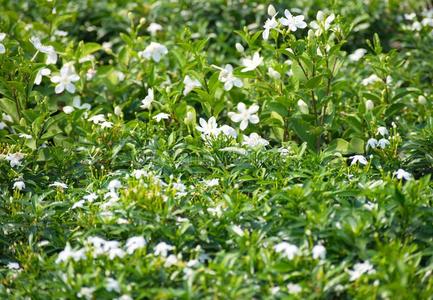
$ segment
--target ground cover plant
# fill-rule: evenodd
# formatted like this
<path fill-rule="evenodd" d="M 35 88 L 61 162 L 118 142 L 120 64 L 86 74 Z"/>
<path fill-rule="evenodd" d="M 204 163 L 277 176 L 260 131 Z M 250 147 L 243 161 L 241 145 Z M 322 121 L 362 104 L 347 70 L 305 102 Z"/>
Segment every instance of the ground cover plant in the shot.
<path fill-rule="evenodd" d="M 254 1 L 192 0 L 180 1 L 0 0 L 0 291 L 0 299 L 433 299 L 433 185 L 430 177 L 433 170 L 433 56 L 433 6 L 429 1 L 335 0 Z"/>

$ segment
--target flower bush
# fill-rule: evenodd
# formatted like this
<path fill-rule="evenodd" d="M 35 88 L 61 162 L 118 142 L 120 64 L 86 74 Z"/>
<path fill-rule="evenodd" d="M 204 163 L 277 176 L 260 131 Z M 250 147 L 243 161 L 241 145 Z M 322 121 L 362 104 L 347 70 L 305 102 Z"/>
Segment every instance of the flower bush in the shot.
<path fill-rule="evenodd" d="M 433 171 L 432 64 L 433 11 L 427 1 L 319 0 L 274 1 L 143 1 L 29 1 L 3 1 L 0 28 L 0 293 L 2 299 L 417 299 L 430 299 L 433 292 L 432 231 Z"/>

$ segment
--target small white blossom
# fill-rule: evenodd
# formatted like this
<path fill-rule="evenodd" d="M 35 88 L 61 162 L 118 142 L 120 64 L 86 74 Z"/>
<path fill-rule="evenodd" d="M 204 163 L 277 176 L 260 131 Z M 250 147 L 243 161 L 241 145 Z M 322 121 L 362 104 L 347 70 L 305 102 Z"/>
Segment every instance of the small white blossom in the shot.
<path fill-rule="evenodd" d="M 383 138 L 379 140 L 377 144 L 379 148 L 384 149 L 388 146 L 390 145 L 390 141 L 388 139 L 384 138 Z"/>
<path fill-rule="evenodd" d="M 52 82 L 57 84 L 55 88 L 55 93 L 58 94 L 62 93 L 65 89 L 70 93 L 75 93 L 76 88 L 74 84 L 73 83 L 81 79 L 80 78 L 77 74 L 76 74 L 74 66 L 70 63 L 65 63 L 62 67 L 59 75 L 56 75 L 51 78 Z"/>
<path fill-rule="evenodd" d="M 301 15 L 297 16 L 293 16 L 287 8 L 284 12 L 285 18 L 280 18 L 280 20 L 281 24 L 288 27 L 290 31 L 294 32 L 298 29 L 303 29 L 307 27 L 307 25 L 304 21 L 304 16 Z"/>
<path fill-rule="evenodd" d="M 380 82 L 382 80 L 376 75 L 374 74 L 362 80 L 361 84 L 365 86 L 367 86 L 376 82 Z"/>
<path fill-rule="evenodd" d="M 7 154 L 5 157 L 6 160 L 9 161 L 10 165 L 13 169 L 13 167 L 21 166 L 21 162 L 24 157 L 24 154 L 23 154 L 19 152 L 15 153 Z"/>
<path fill-rule="evenodd" d="M 372 265 L 367 261 L 366 261 L 362 263 L 358 263 L 354 265 L 353 270 L 349 270 L 347 271 L 350 277 L 349 281 L 354 281 L 358 279 L 364 274 L 373 274 L 375 271 L 373 265 Z"/>
<path fill-rule="evenodd" d="M 262 64 L 263 60 L 263 57 L 260 56 L 259 52 L 255 52 L 253 56 L 251 57 L 247 57 L 241 60 L 242 64 L 245 67 L 240 71 L 242 72 L 246 72 L 255 70 L 258 66 Z"/>
<path fill-rule="evenodd" d="M 271 29 L 275 29 L 278 25 L 278 23 L 274 16 L 271 18 L 267 19 L 263 27 L 264 29 L 262 36 L 264 40 L 268 40 L 270 32 Z"/>
<path fill-rule="evenodd" d="M 49 76 L 51 74 L 51 70 L 47 68 L 43 68 L 39 69 L 36 75 L 34 82 L 34 84 L 39 85 L 42 81 L 43 76 Z"/>
<path fill-rule="evenodd" d="M 349 158 L 352 159 L 351 166 L 358 163 L 363 165 L 367 165 L 368 163 L 367 159 L 364 156 L 360 155 L 355 155 Z"/>
<path fill-rule="evenodd" d="M 282 242 L 274 246 L 274 248 L 275 252 L 280 253 L 284 256 L 289 260 L 292 260 L 295 256 L 299 255 L 299 248 L 295 245 L 291 244 L 287 242 Z"/>
<path fill-rule="evenodd" d="M 389 135 L 389 133 L 386 127 L 381 126 L 381 128 L 380 126 L 377 130 L 377 134 L 379 134 L 384 137 L 385 136 Z"/>
<path fill-rule="evenodd" d="M 271 67 L 268 67 L 268 75 L 272 78 L 276 80 L 279 80 L 281 78 L 281 74 L 277 71 Z"/>
<path fill-rule="evenodd" d="M 154 119 L 158 122 L 159 122 L 164 119 L 169 119 L 170 115 L 166 113 L 158 113 L 157 115 L 152 118 Z"/>
<path fill-rule="evenodd" d="M 18 270 L 20 269 L 20 265 L 16 262 L 10 262 L 7 264 L 7 268 L 10 270 Z"/>
<path fill-rule="evenodd" d="M 30 41 L 37 50 L 38 51 L 47 55 L 46 64 L 56 64 L 57 60 L 57 54 L 53 46 L 47 46 L 43 45 L 38 37 L 32 37 L 31 36 Z"/>
<path fill-rule="evenodd" d="M 164 242 L 161 242 L 157 244 L 154 249 L 154 254 L 157 256 L 161 256 L 166 257 L 169 251 L 172 251 L 174 248 L 174 246 L 172 246 Z"/>
<path fill-rule="evenodd" d="M 250 148 L 261 148 L 266 146 L 269 145 L 269 142 L 256 133 L 251 133 L 250 136 L 248 136 L 244 135 L 242 144 L 245 145 Z"/>
<path fill-rule="evenodd" d="M 227 125 L 224 125 L 220 127 L 220 130 L 225 136 L 230 137 L 235 139 L 237 138 L 237 134 L 236 130 L 232 127 Z"/>
<path fill-rule="evenodd" d="M 152 88 L 149 88 L 148 91 L 148 95 L 141 101 L 142 105 L 140 107 L 144 109 L 150 109 L 151 107 L 151 105 L 154 100 L 154 92 Z"/>
<path fill-rule="evenodd" d="M 0 33 L 0 54 L 4 54 L 6 51 L 6 49 L 3 43 L 2 43 L 6 36 L 6 34 L 4 33 Z"/>
<path fill-rule="evenodd" d="M 232 121 L 238 123 L 240 122 L 240 128 L 242 131 L 246 129 L 247 128 L 249 123 L 255 124 L 259 123 L 259 118 L 257 114 L 259 107 L 257 104 L 253 104 L 248 109 L 245 104 L 241 102 L 237 104 L 238 113 L 230 112 L 229 111 L 228 115 Z"/>
<path fill-rule="evenodd" d="M 144 51 L 139 52 L 139 55 L 144 58 L 148 60 L 152 59 L 155 62 L 159 62 L 164 55 L 168 54 L 168 49 L 163 45 L 159 43 L 153 42 L 151 42 L 149 46 L 146 47 Z"/>
<path fill-rule="evenodd" d="M 54 187 L 63 189 L 67 189 L 69 187 L 66 184 L 61 182 L 56 181 L 54 182 L 48 186 L 50 187 Z"/>
<path fill-rule="evenodd" d="M 331 14 L 325 18 L 325 13 L 324 15 L 323 11 L 318 11 L 316 16 L 316 20 L 311 22 L 310 27 L 315 30 L 315 36 L 319 36 L 330 29 L 331 25 L 335 18 L 335 14 Z"/>
<path fill-rule="evenodd" d="M 224 90 L 228 91 L 232 89 L 234 85 L 235 86 L 239 88 L 243 86 L 243 84 L 242 80 L 238 78 L 233 75 L 233 67 L 229 64 L 228 64 L 223 68 L 225 69 L 219 68 L 221 71 L 218 78 L 220 82 L 224 83 Z"/>
<path fill-rule="evenodd" d="M 15 182 L 14 181 L 13 188 L 21 191 L 21 190 L 25 189 L 26 186 L 25 185 L 24 181 L 20 180 Z"/>
<path fill-rule="evenodd" d="M 118 281 L 113 278 L 107 278 L 105 283 L 105 287 L 108 292 L 115 291 L 115 292 L 120 293 L 120 285 Z"/>
<path fill-rule="evenodd" d="M 202 138 L 204 139 L 208 137 L 216 137 L 220 134 L 220 130 L 216 121 L 215 117 L 211 117 L 207 122 L 202 118 L 199 119 L 199 122 L 200 126 L 196 125 L 196 129 L 202 133 Z"/>
<path fill-rule="evenodd" d="M 360 48 L 356 50 L 351 54 L 349 56 L 349 60 L 353 61 L 355 62 L 360 60 L 367 52 L 367 50 L 362 48 Z"/>
<path fill-rule="evenodd" d="M 96 289 L 94 288 L 86 287 L 82 287 L 78 293 L 77 292 L 77 297 L 80 298 L 85 298 L 87 300 L 92 300 L 93 298 L 93 294 Z"/>
<path fill-rule="evenodd" d="M 196 88 L 201 87 L 201 83 L 196 79 L 192 79 L 189 75 L 186 75 L 183 81 L 184 85 L 183 95 L 185 96 L 189 94 L 192 90 Z"/>
<path fill-rule="evenodd" d="M 158 31 L 162 30 L 163 28 L 160 24 L 156 23 L 152 23 L 147 27 L 147 30 L 152 36 L 156 35 Z"/>
<path fill-rule="evenodd" d="M 302 287 L 298 284 L 289 283 L 287 286 L 287 287 L 289 294 L 298 294 L 302 292 Z"/>
<path fill-rule="evenodd" d="M 373 148 L 373 149 L 377 148 L 378 144 L 378 143 L 377 139 L 373 138 L 370 138 L 367 142 L 366 147 L 367 151 L 369 148 Z"/>
<path fill-rule="evenodd" d="M 394 172 L 394 176 L 396 176 L 396 178 L 400 180 L 403 179 L 408 180 L 412 179 L 412 175 L 408 172 L 402 169 L 398 169 L 398 170 Z"/>
<path fill-rule="evenodd" d="M 136 236 L 129 238 L 126 242 L 125 248 L 126 246 L 126 251 L 128 254 L 132 254 L 133 253 L 137 250 L 142 248 L 145 247 L 146 243 L 146 240 L 141 236 Z"/>
<path fill-rule="evenodd" d="M 319 259 L 324 260 L 326 256 L 326 249 L 323 245 L 319 244 L 317 245 L 315 245 L 312 250 L 312 255 L 313 259 Z"/>

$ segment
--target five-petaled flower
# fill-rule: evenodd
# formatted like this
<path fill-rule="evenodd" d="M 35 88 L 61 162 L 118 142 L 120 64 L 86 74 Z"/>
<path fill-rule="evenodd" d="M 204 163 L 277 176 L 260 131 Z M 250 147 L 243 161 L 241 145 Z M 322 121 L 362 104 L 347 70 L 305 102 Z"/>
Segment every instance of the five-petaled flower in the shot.
<path fill-rule="evenodd" d="M 253 56 L 244 58 L 241 62 L 244 67 L 241 71 L 242 72 L 246 72 L 255 70 L 258 66 L 262 64 L 263 60 L 263 57 L 260 56 L 259 52 L 255 52 Z"/>
<path fill-rule="evenodd" d="M 350 159 L 352 159 L 351 165 L 357 164 L 358 163 L 363 165 L 367 165 L 368 163 L 367 159 L 362 155 L 353 155 L 355 156 L 351 156 Z"/>
<path fill-rule="evenodd" d="M 402 169 L 398 169 L 398 170 L 394 172 L 394 175 L 397 179 L 402 180 L 400 179 L 408 180 L 412 179 L 412 175 L 408 172 Z"/>
<path fill-rule="evenodd" d="M 276 21 L 275 16 L 274 16 L 271 18 L 267 19 L 263 27 L 264 29 L 262 36 L 264 40 L 268 40 L 271 28 L 272 29 L 273 29 L 277 28 L 278 24 L 277 19 Z"/>
<path fill-rule="evenodd" d="M 148 91 L 148 95 L 141 101 L 142 105 L 140 107 L 144 109 L 150 109 L 151 107 L 151 105 L 154 100 L 154 92 L 152 88 L 149 88 Z"/>
<path fill-rule="evenodd" d="M 288 27 L 290 31 L 294 32 L 298 29 L 303 29 L 307 27 L 307 25 L 304 20 L 304 16 L 301 15 L 297 16 L 293 16 L 287 8 L 284 12 L 285 18 L 280 18 L 280 20 L 281 24 Z"/>
<path fill-rule="evenodd" d="M 153 42 L 151 42 L 150 45 L 145 48 L 144 51 L 140 51 L 138 54 L 142 57 L 148 60 L 152 59 L 155 62 L 159 62 L 164 55 L 168 54 L 168 49 L 163 45 L 159 43 Z"/>
<path fill-rule="evenodd" d="M 60 71 L 60 74 L 53 76 L 51 79 L 52 82 L 57 84 L 55 88 L 55 93 L 58 94 L 62 93 L 65 89 L 70 93 L 75 93 L 76 88 L 74 84 L 73 83 L 81 79 L 80 78 L 77 74 L 76 75 L 75 69 L 72 63 L 65 63 L 62 67 Z"/>
<path fill-rule="evenodd" d="M 234 85 L 235 86 L 239 88 L 243 86 L 243 84 L 242 80 L 237 77 L 236 78 L 233 74 L 233 69 L 232 65 L 228 64 L 223 68 L 225 69 L 219 68 L 221 71 L 218 78 L 220 82 L 224 83 L 224 90 L 228 91 L 232 89 Z"/>
<path fill-rule="evenodd" d="M 247 128 L 249 123 L 255 124 L 259 123 L 259 118 L 257 114 L 259 107 L 257 104 L 253 104 L 248 109 L 245 104 L 241 102 L 237 104 L 238 113 L 233 112 L 229 112 L 228 115 L 232 121 L 238 123 L 240 122 L 240 128 L 242 131 L 246 129 Z"/>

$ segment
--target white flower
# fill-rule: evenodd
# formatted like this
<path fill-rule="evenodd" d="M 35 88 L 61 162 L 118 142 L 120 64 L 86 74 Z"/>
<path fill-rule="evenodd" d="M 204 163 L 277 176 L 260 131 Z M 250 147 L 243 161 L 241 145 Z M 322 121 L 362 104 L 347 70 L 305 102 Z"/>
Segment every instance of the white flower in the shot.
<path fill-rule="evenodd" d="M 90 121 L 94 123 L 95 124 L 100 124 L 106 121 L 105 116 L 102 114 L 98 114 L 96 115 L 95 115 L 89 118 L 88 121 Z"/>
<path fill-rule="evenodd" d="M 234 233 L 241 237 L 245 235 L 245 234 L 241 227 L 237 225 L 234 225 L 231 227 Z"/>
<path fill-rule="evenodd" d="M 323 245 L 319 244 L 317 245 L 315 245 L 312 250 L 312 255 L 313 259 L 319 259 L 324 260 L 326 256 L 326 249 Z"/>
<path fill-rule="evenodd" d="M 156 35 L 158 31 L 162 30 L 163 28 L 160 24 L 156 23 L 152 23 L 147 27 L 147 30 L 152 36 Z"/>
<path fill-rule="evenodd" d="M 81 208 L 84 206 L 85 200 L 81 199 L 83 200 L 80 200 L 73 204 L 72 209 Z"/>
<path fill-rule="evenodd" d="M 377 147 L 378 143 L 377 139 L 373 138 L 370 138 L 367 142 L 366 147 L 367 151 L 370 147 L 374 149 Z"/>
<path fill-rule="evenodd" d="M 289 283 L 287 286 L 287 287 L 289 294 L 298 294 L 302 292 L 302 287 L 298 284 Z"/>
<path fill-rule="evenodd" d="M 277 13 L 275 7 L 271 4 L 270 4 L 267 9 L 267 12 L 269 16 L 275 16 Z"/>
<path fill-rule="evenodd" d="M 276 80 L 279 80 L 281 78 L 281 74 L 277 71 L 271 67 L 268 67 L 268 75 L 272 78 Z"/>
<path fill-rule="evenodd" d="M 159 122 L 164 119 L 169 119 L 170 115 L 166 113 L 160 113 L 153 117 L 153 119 L 154 119 L 158 122 Z"/>
<path fill-rule="evenodd" d="M 186 75 L 183 81 L 184 85 L 184 89 L 183 94 L 185 96 L 191 92 L 194 89 L 198 87 L 201 87 L 201 83 L 196 79 L 192 79 L 189 75 Z"/>
<path fill-rule="evenodd" d="M 102 128 L 112 128 L 113 124 L 112 122 L 105 121 L 99 124 Z"/>
<path fill-rule="evenodd" d="M 365 107 L 367 111 L 369 111 L 373 109 L 374 107 L 374 102 L 371 100 L 367 100 L 365 103 Z"/>
<path fill-rule="evenodd" d="M 396 178 L 400 180 L 403 179 L 408 180 L 412 179 L 412 175 L 408 172 L 402 169 L 398 169 L 398 170 L 394 172 L 394 176 L 396 176 Z"/>
<path fill-rule="evenodd" d="M 94 288 L 86 287 L 82 287 L 78 293 L 77 292 L 77 297 L 80 298 L 86 298 L 84 299 L 89 300 L 93 299 L 93 294 L 96 289 Z"/>
<path fill-rule="evenodd" d="M 38 37 L 32 37 L 31 36 L 30 41 L 37 50 L 37 51 L 47 54 L 46 64 L 56 64 L 57 60 L 57 54 L 53 46 L 47 46 L 43 45 Z"/>
<path fill-rule="evenodd" d="M 365 86 L 367 86 L 376 82 L 380 82 L 382 80 L 376 75 L 374 74 L 362 80 L 361 84 Z"/>
<path fill-rule="evenodd" d="M 154 100 L 154 92 L 152 88 L 149 88 L 148 91 L 148 95 L 141 101 L 142 105 L 140 107 L 144 109 L 150 109 L 151 105 Z"/>
<path fill-rule="evenodd" d="M 390 145 L 389 139 L 388 141 L 386 138 L 383 138 L 379 140 L 378 143 L 378 147 L 382 148 L 380 149 L 384 149 L 389 145 Z"/>
<path fill-rule="evenodd" d="M 12 117 L 9 115 L 5 113 L 2 113 L 2 119 L 3 121 L 12 123 L 13 121 Z"/>
<path fill-rule="evenodd" d="M 168 268 L 176 264 L 177 264 L 178 260 L 177 257 L 173 254 L 169 255 L 166 259 L 165 264 L 164 262 L 164 267 Z"/>
<path fill-rule="evenodd" d="M 236 43 L 235 46 L 236 50 L 240 53 L 243 53 L 244 52 L 244 48 L 240 43 Z"/>
<path fill-rule="evenodd" d="M 368 52 L 366 51 L 368 50 L 361 48 L 356 50 L 351 54 L 349 56 L 349 60 L 354 61 L 358 61 Z"/>
<path fill-rule="evenodd" d="M 110 181 L 108 185 L 108 190 L 113 191 L 114 191 L 122 187 L 122 184 L 118 179 L 114 179 Z"/>
<path fill-rule="evenodd" d="M 135 177 L 133 178 L 140 179 L 142 177 L 147 176 L 148 172 L 142 169 L 137 169 L 133 171 L 132 174 Z"/>
<path fill-rule="evenodd" d="M 251 133 L 250 136 L 248 136 L 244 135 L 242 145 L 245 145 L 250 148 L 261 148 L 266 146 L 269 145 L 269 142 L 256 133 Z"/>
<path fill-rule="evenodd" d="M 291 244 L 287 242 L 282 242 L 274 246 L 274 248 L 275 252 L 280 253 L 285 256 L 288 260 L 292 260 L 293 258 L 299 254 L 299 248 L 295 245 Z"/>
<path fill-rule="evenodd" d="M 144 58 L 148 60 L 153 59 L 154 62 L 159 62 L 164 55 L 168 54 L 168 49 L 163 45 L 159 43 L 153 42 L 151 42 L 149 46 L 146 47 L 144 51 L 139 52 L 139 55 Z"/>
<path fill-rule="evenodd" d="M 164 242 L 161 242 L 157 244 L 154 249 L 154 254 L 158 256 L 161 256 L 166 257 L 169 251 L 172 251 L 174 248 L 174 246 L 172 246 Z"/>
<path fill-rule="evenodd" d="M 3 43 L 2 43 L 6 36 L 6 34 L 4 33 L 0 33 L 0 54 L 4 54 L 6 51 L 6 49 Z"/>
<path fill-rule="evenodd" d="M 31 138 L 32 140 L 32 136 L 28 134 L 22 133 L 20 133 L 19 136 L 21 138 L 30 140 Z"/>
<path fill-rule="evenodd" d="M 132 254 L 133 253 L 137 250 L 142 248 L 145 247 L 146 243 L 146 240 L 141 236 L 136 236 L 129 238 L 126 242 L 125 248 L 126 246 L 126 251 L 128 254 Z"/>
<path fill-rule="evenodd" d="M 286 9 L 284 12 L 285 16 L 285 18 L 280 18 L 280 20 L 281 24 L 288 27 L 290 31 L 291 31 L 295 32 L 298 28 L 301 29 L 306 28 L 307 24 L 304 21 L 304 16 L 301 15 L 297 16 L 293 16 L 290 12 L 290 11 Z"/>
<path fill-rule="evenodd" d="M 26 186 L 25 185 L 24 181 L 21 180 L 19 181 L 14 182 L 13 187 L 13 188 L 21 191 L 21 190 L 25 189 Z"/>
<path fill-rule="evenodd" d="M 7 264 L 7 268 L 11 270 L 18 270 L 20 269 L 20 265 L 16 262 L 10 262 Z"/>
<path fill-rule="evenodd" d="M 216 121 L 215 117 L 210 117 L 207 122 L 202 118 L 199 119 L 199 122 L 200 126 L 196 125 L 196 129 L 202 133 L 202 138 L 211 137 L 216 137 L 220 134 L 220 130 Z"/>
<path fill-rule="evenodd" d="M 309 114 L 309 109 L 307 104 L 301 99 L 299 99 L 297 103 L 299 109 L 302 114 Z"/>
<path fill-rule="evenodd" d="M 66 184 L 61 182 L 56 181 L 54 182 L 48 186 L 50 187 L 54 187 L 63 189 L 67 189 L 69 187 Z"/>
<path fill-rule="evenodd" d="M 355 155 L 349 158 L 352 159 L 351 166 L 357 163 L 364 165 L 367 165 L 368 163 L 367 159 L 364 156 L 360 155 Z"/>
<path fill-rule="evenodd" d="M 386 127 L 381 126 L 381 128 L 380 126 L 377 130 L 377 133 L 375 134 L 379 134 L 384 137 L 384 136 L 389 135 L 389 133 Z"/>
<path fill-rule="evenodd" d="M 86 258 L 84 249 L 74 250 L 71 247 L 69 243 L 67 243 L 64 250 L 63 250 L 59 253 L 57 258 L 55 261 L 56 264 L 63 262 L 66 262 L 73 258 L 74 261 L 78 261 Z"/>
<path fill-rule="evenodd" d="M 260 56 L 259 52 L 255 52 L 253 56 L 251 57 L 249 57 L 249 56 L 241 60 L 242 64 L 245 67 L 240 71 L 242 72 L 246 72 L 255 70 L 258 66 L 262 64 L 263 61 L 263 57 Z"/>
<path fill-rule="evenodd" d="M 238 123 L 240 122 L 240 128 L 242 131 L 246 129 L 247 128 L 249 123 L 255 124 L 259 123 L 259 118 L 257 114 L 256 114 L 260 107 L 256 104 L 251 105 L 248 109 L 245 104 L 241 102 L 237 104 L 238 113 L 230 112 L 229 111 L 228 115 L 232 121 Z"/>
<path fill-rule="evenodd" d="M 235 139 L 237 138 L 237 134 L 236 130 L 232 127 L 227 125 L 224 125 L 220 127 L 220 130 L 225 136 L 234 138 Z"/>
<path fill-rule="evenodd" d="M 132 300 L 134 299 L 130 296 L 125 294 L 120 297 L 113 299 L 116 300 Z"/>
<path fill-rule="evenodd" d="M 220 82 L 224 83 L 224 90 L 228 91 L 232 89 L 234 85 L 235 86 L 239 88 L 243 86 L 243 84 L 242 80 L 238 78 L 233 75 L 233 67 L 229 64 L 228 64 L 223 68 L 225 69 L 219 68 L 221 71 L 218 78 Z"/>
<path fill-rule="evenodd" d="M 219 218 L 222 217 L 223 214 L 222 205 L 217 205 L 217 206 L 213 208 L 211 207 L 207 208 L 207 210 L 210 214 Z"/>
<path fill-rule="evenodd" d="M 73 106 L 64 106 L 62 109 L 65 114 L 70 114 L 75 110 Z"/>
<path fill-rule="evenodd" d="M 70 63 L 65 63 L 62 67 L 59 75 L 56 75 L 51 78 L 52 82 L 57 84 L 55 88 L 55 93 L 58 94 L 62 93 L 65 89 L 70 93 L 74 93 L 76 89 L 74 84 L 72 83 L 80 80 L 80 77 L 76 74 L 74 66 Z"/>
<path fill-rule="evenodd" d="M 37 73 L 34 82 L 34 84 L 39 85 L 41 83 L 43 75 L 44 76 L 49 76 L 51 74 L 51 70 L 47 68 L 41 68 Z"/>
<path fill-rule="evenodd" d="M 274 15 L 273 17 L 269 19 L 269 17 L 266 21 L 263 27 L 264 29 L 262 36 L 264 40 L 268 40 L 270 32 L 271 29 L 275 29 L 278 25 L 278 23 Z"/>
<path fill-rule="evenodd" d="M 12 168 L 17 166 L 21 166 L 21 161 L 24 157 L 24 154 L 17 152 L 18 153 L 7 154 L 5 157 L 6 160 L 9 161 L 10 165 Z"/>
<path fill-rule="evenodd" d="M 358 263 L 354 265 L 353 270 L 349 270 L 347 271 L 350 277 L 350 281 L 354 281 L 361 277 L 364 274 L 373 274 L 375 271 L 373 265 L 372 265 L 367 261 L 366 261 L 362 263 Z"/>
<path fill-rule="evenodd" d="M 113 278 L 107 278 L 106 280 L 105 287 L 108 292 L 115 291 L 115 292 L 120 293 L 120 285 L 118 281 Z"/>
<path fill-rule="evenodd" d="M 203 179 L 203 184 L 208 187 L 213 187 L 219 185 L 219 179 L 215 178 L 216 179 L 204 180 Z"/>
<path fill-rule="evenodd" d="M 325 20 L 325 14 L 321 11 L 317 11 L 316 21 L 312 21 L 310 24 L 310 27 L 315 30 L 315 36 L 319 36 L 324 32 L 329 30 L 331 26 L 331 24 L 334 20 L 336 15 L 332 14 L 330 14 Z"/>

